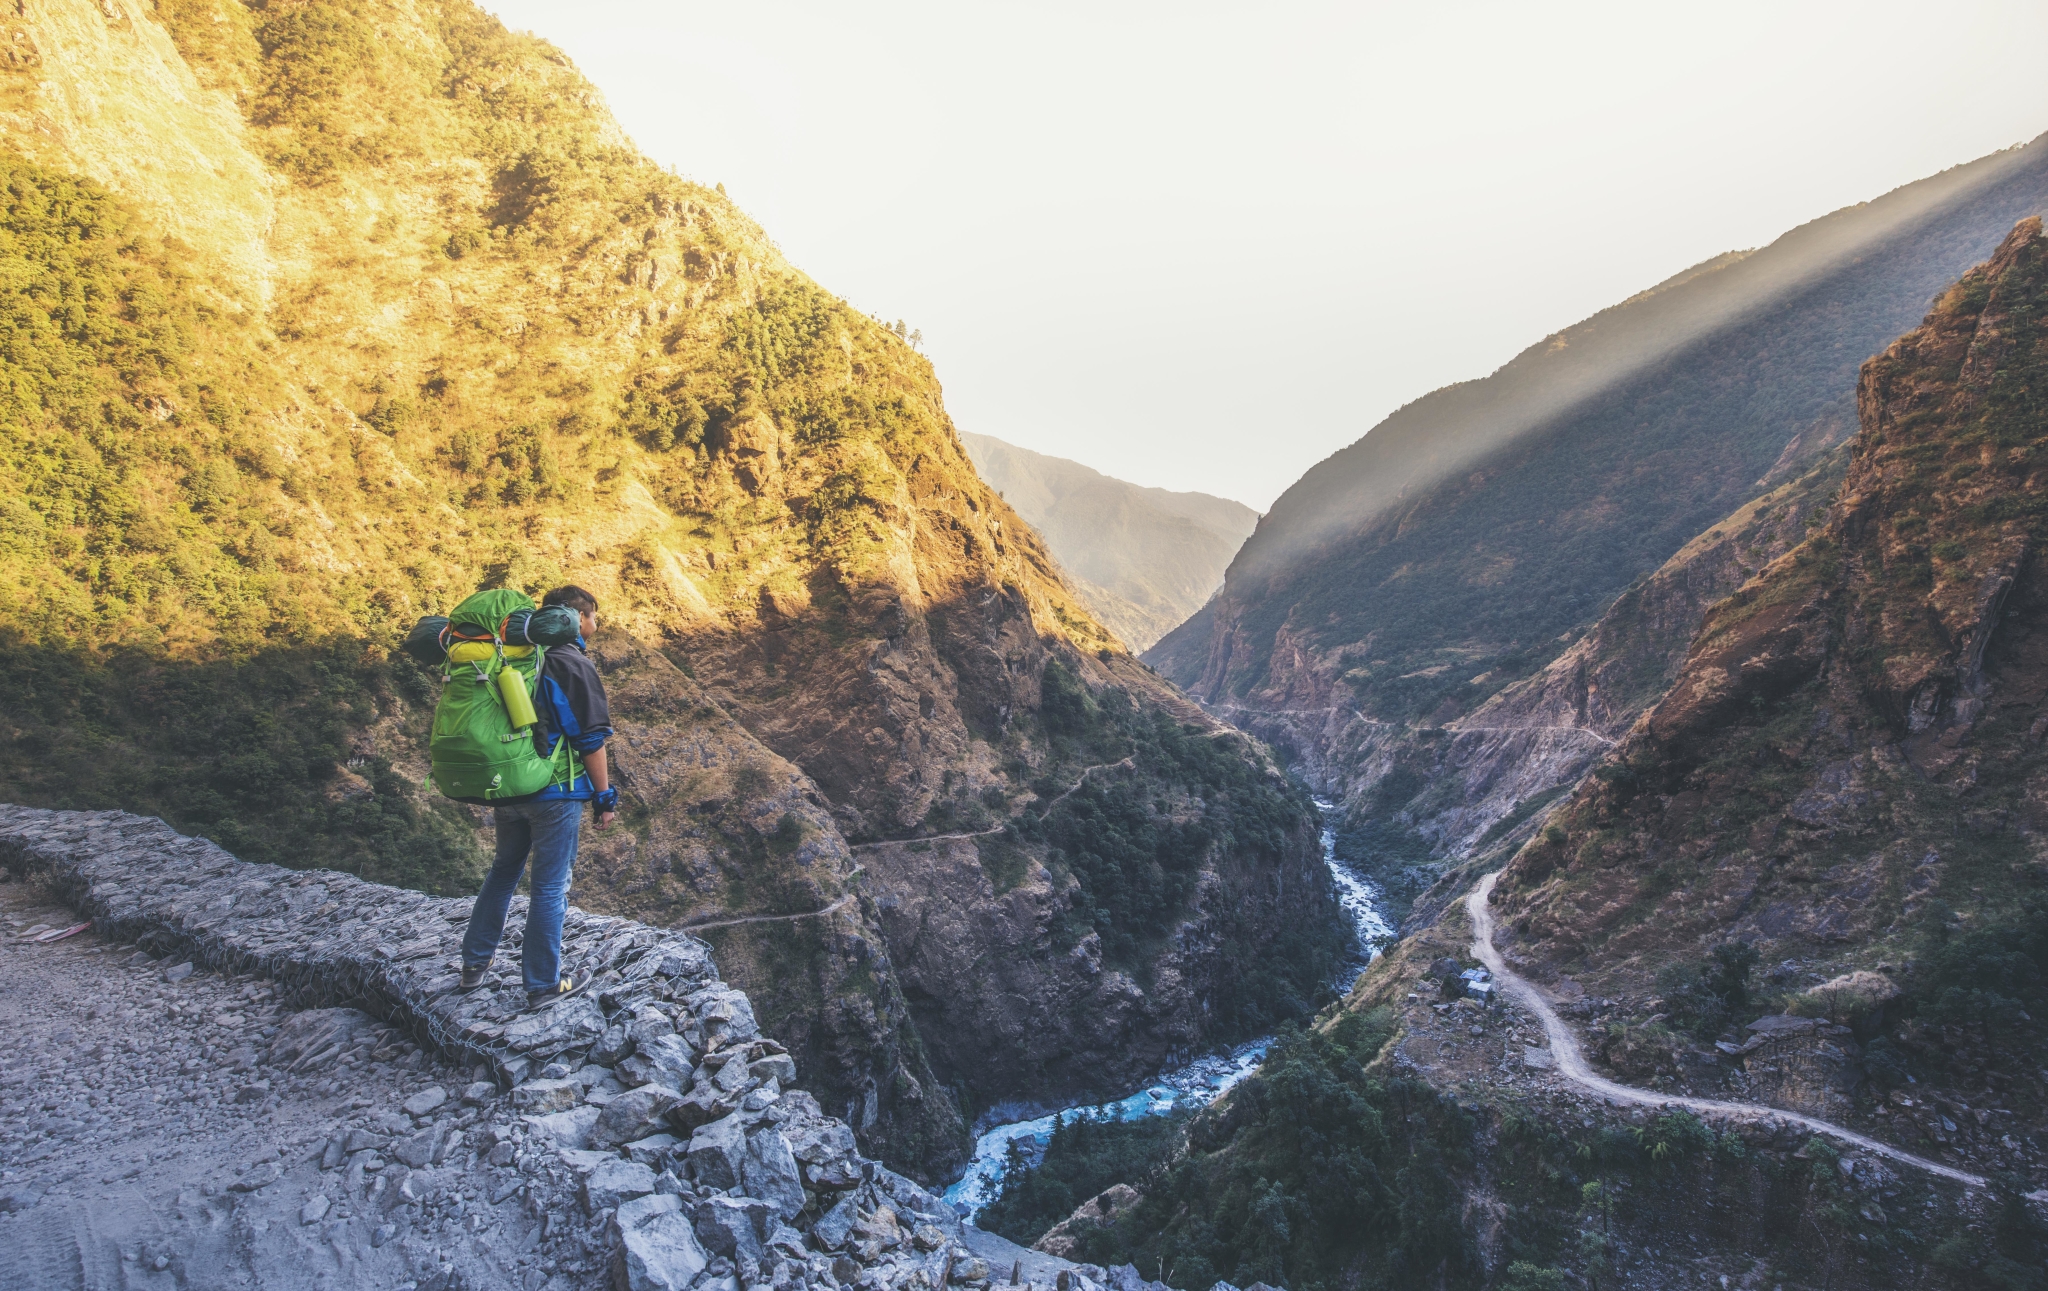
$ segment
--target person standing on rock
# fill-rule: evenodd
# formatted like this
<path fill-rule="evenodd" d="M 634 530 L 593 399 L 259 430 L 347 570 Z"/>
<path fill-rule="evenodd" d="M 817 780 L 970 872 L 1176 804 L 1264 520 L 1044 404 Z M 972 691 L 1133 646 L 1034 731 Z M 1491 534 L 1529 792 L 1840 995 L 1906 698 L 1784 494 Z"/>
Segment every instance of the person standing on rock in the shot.
<path fill-rule="evenodd" d="M 606 692 L 584 647 L 596 630 L 597 601 L 587 590 L 566 585 L 544 594 L 542 607 L 564 606 L 578 613 L 581 634 L 574 643 L 547 650 L 533 700 L 539 723 L 532 736 L 542 757 L 553 757 L 557 741 L 566 740 L 576 755 L 560 778 L 535 794 L 492 802 L 497 839 L 494 863 L 473 906 L 462 948 L 461 988 L 472 989 L 482 984 L 500 940 L 509 904 L 529 860 L 533 871 L 522 949 L 522 969 L 529 1007 L 579 991 L 582 985 L 560 971 L 562 928 L 585 802 L 595 804 L 597 830 L 607 829 L 616 818 L 618 792 L 610 783 L 606 744 L 612 733 Z"/>

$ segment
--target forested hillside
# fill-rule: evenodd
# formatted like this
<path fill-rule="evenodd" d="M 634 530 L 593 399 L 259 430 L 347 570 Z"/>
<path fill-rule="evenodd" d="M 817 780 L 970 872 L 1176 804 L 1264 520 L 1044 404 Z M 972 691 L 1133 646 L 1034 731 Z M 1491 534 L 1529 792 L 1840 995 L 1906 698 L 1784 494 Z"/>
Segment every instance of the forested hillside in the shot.
<path fill-rule="evenodd" d="M 1283 989 L 1255 995 L 1227 972 L 1215 980 L 1233 1009 L 1149 998 L 1150 965 L 1174 930 L 1232 913 L 1242 944 L 1265 947 L 1284 928 L 1336 925 L 1315 861 L 1313 815 L 1248 742 L 1227 742 L 1231 790 L 1140 743 L 1107 752 L 1060 738 L 1062 712 L 1119 711 L 1143 729 L 1212 725 L 1123 651 L 1066 586 L 1037 535 L 973 473 L 926 362 L 896 335 L 800 274 L 722 193 L 668 173 L 639 155 L 564 56 L 463 1 L 48 0 L 6 19 L 13 55 L 0 69 L 0 293 L 8 427 L 0 474 L 0 617 L 15 700 L 0 734 L 0 797 L 45 806 L 133 808 L 207 834 L 249 859 L 333 866 L 443 892 L 468 889 L 480 870 L 479 819 L 420 790 L 432 678 L 389 652 L 403 628 L 480 586 L 586 585 L 603 603 L 596 657 L 616 689 L 627 828 L 586 845 L 575 901 L 675 924 L 749 913 L 808 914 L 855 893 L 838 917 L 709 931 L 725 967 L 876 1152 L 929 1176 L 963 1150 L 967 1076 L 933 1067 L 848 843 L 1020 824 L 1001 873 L 1022 959 L 1081 974 L 1073 945 L 1094 932 L 1143 940 L 1116 1025 L 1206 1038 L 1222 1019 L 1304 1008 L 1323 961 L 1281 954 Z M 1051 802 L 1094 759 L 1115 762 L 1144 848 L 1190 826 L 1217 843 L 1180 859 L 1206 878 L 1157 908 L 1104 900 L 1058 825 L 1085 797 Z M 1256 853 L 1225 854 L 1241 814 L 1271 825 Z M 1235 897 L 1279 876 L 1288 897 L 1245 918 Z M 1214 949 L 1185 952 L 1180 969 L 1219 973 Z M 1084 999 L 1069 1020 L 1078 1035 L 1102 1021 Z M 978 901 L 997 885 L 970 854 Z"/>

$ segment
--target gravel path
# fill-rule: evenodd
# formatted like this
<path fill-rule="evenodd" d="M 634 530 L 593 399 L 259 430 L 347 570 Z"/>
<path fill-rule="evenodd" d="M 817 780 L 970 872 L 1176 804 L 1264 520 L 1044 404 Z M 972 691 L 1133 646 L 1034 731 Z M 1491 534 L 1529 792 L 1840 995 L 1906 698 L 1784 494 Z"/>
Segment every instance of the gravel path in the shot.
<path fill-rule="evenodd" d="M 1577 1037 L 1538 988 L 1510 970 L 1493 944 L 1493 921 L 1489 900 L 1499 872 L 1486 875 L 1466 898 L 1466 908 L 1473 932 L 1472 953 L 1483 963 L 1503 989 L 1530 1010 L 1543 1024 L 1559 1074 L 1612 1102 L 1657 1107 L 1676 1107 L 1720 1117 L 1747 1120 L 1773 1120 L 1796 1124 L 1856 1146 L 1874 1154 L 1978 1189 L 1986 1186 L 1985 1178 L 1898 1149 L 1849 1129 L 1802 1114 L 1763 1105 L 1671 1095 L 1620 1084 L 1594 1073 L 1585 1059 Z"/>
<path fill-rule="evenodd" d="M 849 895 L 820 910 L 793 914 L 751 916 L 703 922 L 676 926 L 676 931 L 693 933 L 701 930 L 757 923 L 788 921 L 822 917 L 835 913 L 853 904 L 855 898 Z"/>
<path fill-rule="evenodd" d="M 475 1286 L 559 1290 L 598 1284 L 598 1235 L 517 1173 L 487 1163 L 492 1120 L 504 1120 L 504 1103 L 490 1086 L 472 1090 L 481 1106 L 462 1103 L 473 1074 L 441 1065 L 397 1033 L 352 1009 L 289 1012 L 262 979 L 191 970 L 86 933 L 58 943 L 36 944 L 28 932 L 40 924 L 67 928 L 79 918 L 32 884 L 0 883 L 0 1028 L 10 1040 L 0 1083 L 0 1286 L 62 1291 L 108 1288 L 378 1288 Z M 304 1063 L 272 1062 L 279 1031 L 332 1039 Z M 395 1156 L 425 1130 L 434 1156 L 411 1169 Z"/>

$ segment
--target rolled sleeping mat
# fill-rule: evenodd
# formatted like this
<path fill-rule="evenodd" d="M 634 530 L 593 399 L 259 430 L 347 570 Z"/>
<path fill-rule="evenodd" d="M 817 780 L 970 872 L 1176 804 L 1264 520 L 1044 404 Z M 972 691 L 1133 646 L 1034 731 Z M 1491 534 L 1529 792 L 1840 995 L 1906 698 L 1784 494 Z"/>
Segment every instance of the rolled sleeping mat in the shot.
<path fill-rule="evenodd" d="M 400 646 L 403 651 L 423 664 L 432 667 L 439 667 L 446 658 L 446 652 L 441 642 L 441 636 L 449 621 L 446 617 L 440 616 L 423 617 L 408 633 Z"/>
<path fill-rule="evenodd" d="M 446 656 L 451 663 L 478 663 L 493 658 L 498 652 L 498 648 L 489 642 L 462 641 L 454 644 L 448 648 Z M 533 646 L 505 646 L 502 652 L 507 659 L 522 659 L 533 655 Z"/>
<path fill-rule="evenodd" d="M 577 639 L 580 634 L 580 617 L 575 610 L 565 606 L 553 606 L 531 611 L 516 611 L 507 618 L 504 628 L 504 639 L 507 645 L 534 645 L 549 648 L 566 644 Z"/>

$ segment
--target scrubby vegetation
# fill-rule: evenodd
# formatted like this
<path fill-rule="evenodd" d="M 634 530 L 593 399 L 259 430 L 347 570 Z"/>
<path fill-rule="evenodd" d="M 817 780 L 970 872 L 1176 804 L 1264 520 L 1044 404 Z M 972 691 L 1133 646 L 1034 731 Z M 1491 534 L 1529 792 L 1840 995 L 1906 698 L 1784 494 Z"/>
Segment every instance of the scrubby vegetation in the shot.
<path fill-rule="evenodd" d="M 722 195 L 659 170 L 622 142 L 590 86 L 550 48 L 458 0 L 401 19 L 339 0 L 299 4 L 168 0 L 156 12 L 203 83 L 230 93 L 276 181 L 278 272 L 267 308 L 199 252 L 151 233 L 151 218 L 88 180 L 0 154 L 0 423 L 0 622 L 14 652 L 59 670 L 69 712 L 97 714 L 79 731 L 52 707 L 16 720 L 0 791 L 17 801 L 114 803 L 156 812 L 246 849 L 449 889 L 468 884 L 474 848 L 448 851 L 454 821 L 410 786 L 373 773 L 405 731 L 371 727 L 403 706 L 384 652 L 411 619 L 487 584 L 539 590 L 574 573 L 605 596 L 608 620 L 659 635 L 693 595 L 748 616 L 768 584 L 838 613 L 870 568 L 911 477 L 944 451 L 962 464 L 928 364 L 900 338 L 796 274 Z M 235 718 L 315 660 L 343 669 L 365 697 L 343 698 L 326 682 L 289 687 L 293 726 L 319 735 L 266 737 L 280 775 L 208 789 L 219 773 L 194 766 L 248 755 L 193 751 L 193 740 L 231 737 Z M 58 774 L 36 760 L 49 747 L 124 751 L 120 773 Z M 571 538 L 595 527 L 602 553 L 570 555 Z M 409 320 L 400 332 L 373 321 L 396 302 Z M 1084 646 L 1102 645 L 1101 631 L 1074 613 Z M 299 849 L 274 846 L 291 830 L 312 831 Z"/>
<path fill-rule="evenodd" d="M 1314 1291 L 1358 1280 L 1361 1286 L 1472 1285 L 1482 1271 L 1460 1217 L 1462 1202 L 1457 1179 L 1471 1168 L 1474 1124 L 1447 1099 L 1417 1082 L 1368 1076 L 1365 1068 L 1389 1037 L 1393 1020 L 1383 1012 L 1347 1015 L 1326 1031 L 1291 1032 L 1278 1039 L 1264 1066 L 1219 1106 L 1200 1113 L 1189 1126 L 1186 1153 L 1129 1182 L 1144 1190 L 1144 1199 L 1113 1224 L 1082 1234 L 1081 1255 L 1103 1263 L 1135 1262 L 1145 1274 L 1183 1288 L 1205 1288 L 1221 1278 L 1242 1286 L 1257 1281 Z"/>
<path fill-rule="evenodd" d="M 1179 720 L 1161 709 L 1136 705 L 1126 691 L 1111 686 L 1093 694 L 1068 667 L 1053 659 L 1045 667 L 1039 718 L 1057 761 L 1034 784 L 1046 806 L 1023 814 L 984 850 L 1005 874 L 1021 849 L 1044 853 L 1057 872 L 1077 879 L 1080 892 L 1055 935 L 1068 947 L 1091 934 L 1099 937 L 1106 963 L 1143 974 L 1187 910 L 1204 867 L 1263 868 L 1277 864 L 1315 819 L 1313 802 L 1299 785 L 1264 771 L 1238 740 Z M 1345 934 L 1335 925 L 1301 929 L 1250 954 L 1249 939 L 1230 938 L 1231 989 L 1213 1003 L 1225 1035 L 1251 1035 L 1281 1019 L 1307 1017 L 1326 997 Z M 1061 781 L 1086 765 L 1101 768 L 1064 797 Z"/>
<path fill-rule="evenodd" d="M 1178 1114 L 1117 1121 L 1080 1115 L 1058 1121 L 1040 1159 L 1033 1163 L 1019 1142 L 1011 1144 L 1002 1191 L 975 1216 L 975 1224 L 1028 1247 L 1087 1200 L 1117 1184 L 1148 1179 L 1171 1159 L 1181 1145 L 1189 1117 Z"/>
<path fill-rule="evenodd" d="M 345 870 L 371 880 L 451 895 L 474 891 L 484 864 L 467 808 L 421 793 L 380 754 L 356 752 L 353 742 L 384 708 L 425 718 L 434 684 L 406 661 L 382 662 L 357 642 L 262 650 L 237 658 L 175 663 L 135 649 L 106 652 L 0 645 L 0 665 L 10 680 L 9 738 L 0 743 L 0 777 L 11 797 L 64 809 L 123 809 L 161 817 L 182 831 L 213 838 L 244 860 Z M 424 741 L 423 722 L 415 719 L 412 733 Z"/>

